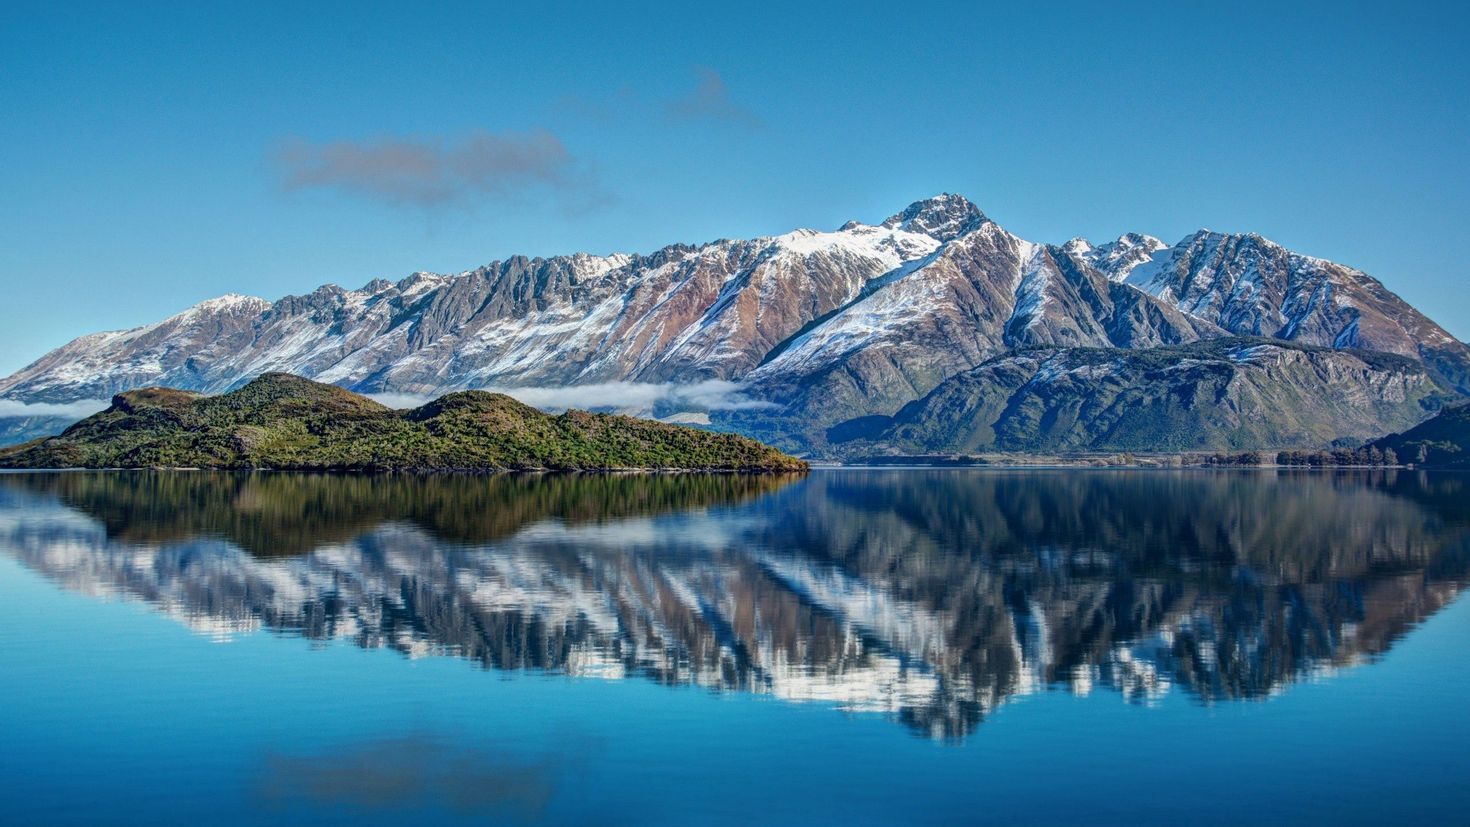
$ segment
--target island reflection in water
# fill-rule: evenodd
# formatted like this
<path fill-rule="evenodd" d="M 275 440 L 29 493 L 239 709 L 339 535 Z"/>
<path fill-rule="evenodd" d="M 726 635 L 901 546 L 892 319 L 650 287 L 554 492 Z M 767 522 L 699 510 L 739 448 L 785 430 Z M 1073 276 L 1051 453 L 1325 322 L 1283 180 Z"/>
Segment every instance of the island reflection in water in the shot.
<path fill-rule="evenodd" d="M 927 736 L 961 738 L 1010 697 L 1054 687 L 1082 693 L 1108 688 L 1135 702 L 1182 690 L 1205 702 L 1266 697 L 1293 683 L 1371 659 L 1456 596 L 1470 570 L 1470 493 L 1466 477 L 1395 471 L 1344 473 L 841 470 L 801 478 L 690 475 L 441 477 L 191 473 L 61 473 L 0 475 L 0 550 L 74 591 L 143 600 L 200 632 L 226 637 L 262 629 L 421 655 L 453 655 L 498 670 L 541 670 L 612 679 L 632 676 L 884 713 Z"/>

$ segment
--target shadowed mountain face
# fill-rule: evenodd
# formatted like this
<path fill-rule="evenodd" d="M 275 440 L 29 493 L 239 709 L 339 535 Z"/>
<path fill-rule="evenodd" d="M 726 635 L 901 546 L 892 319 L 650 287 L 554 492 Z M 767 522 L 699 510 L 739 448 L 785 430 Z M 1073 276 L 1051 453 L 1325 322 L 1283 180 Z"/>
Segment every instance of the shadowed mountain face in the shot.
<path fill-rule="evenodd" d="M 1107 687 L 1143 703 L 1180 689 L 1205 702 L 1266 697 L 1297 681 L 1370 660 L 1457 595 L 1470 569 L 1470 480 L 1457 475 L 1162 472 L 999 472 L 951 471 L 823 471 L 808 477 L 624 477 L 444 478 L 138 473 L 0 474 L 0 550 L 73 590 L 143 600 L 205 634 L 231 635 L 262 628 L 420 655 L 452 655 L 498 670 L 532 669 L 759 693 L 883 713 L 931 737 L 964 737 L 1007 698 L 1052 687 L 1085 693 Z"/>
<path fill-rule="evenodd" d="M 1443 400 L 1422 364 L 1387 353 L 1320 348 L 1258 338 L 1226 338 L 1185 346 L 1139 350 L 1035 348 L 1001 357 L 947 380 L 922 399 L 905 406 L 894 417 L 870 416 L 829 429 L 827 438 L 850 455 L 877 452 L 1077 451 L 1082 450 L 1170 451 L 1290 445 L 1324 445 L 1340 439 L 1360 441 L 1417 424 Z"/>

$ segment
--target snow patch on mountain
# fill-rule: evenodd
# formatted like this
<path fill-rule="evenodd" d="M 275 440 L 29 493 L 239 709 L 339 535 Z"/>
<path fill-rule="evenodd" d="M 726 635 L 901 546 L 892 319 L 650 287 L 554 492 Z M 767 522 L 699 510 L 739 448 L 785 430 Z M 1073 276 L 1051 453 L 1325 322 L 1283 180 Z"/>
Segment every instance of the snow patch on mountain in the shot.
<path fill-rule="evenodd" d="M 839 231 L 825 232 L 804 229 L 771 238 L 770 243 L 777 253 L 805 257 L 816 255 L 847 255 L 870 259 L 882 263 L 890 270 L 903 262 L 926 254 L 938 246 L 939 242 L 929 235 L 911 232 L 898 228 L 857 224 L 849 224 Z"/>
<path fill-rule="evenodd" d="M 1015 297 L 1014 310 L 1006 326 L 1008 331 L 1020 328 L 1029 329 L 1040 321 L 1048 300 L 1047 291 L 1050 281 L 1050 271 L 1053 266 L 1046 253 L 1046 247 L 1024 241 L 1020 246 L 1020 265 L 1013 290 Z"/>
<path fill-rule="evenodd" d="M 829 362 L 878 340 L 900 333 L 913 319 L 944 303 L 949 290 L 944 275 L 931 270 L 931 262 L 906 270 L 895 271 L 893 279 L 884 278 L 882 287 L 862 301 L 849 306 L 826 323 L 800 337 L 776 358 L 751 373 L 751 379 L 767 377 L 789 371 L 798 373 L 813 369 L 819 364 Z"/>

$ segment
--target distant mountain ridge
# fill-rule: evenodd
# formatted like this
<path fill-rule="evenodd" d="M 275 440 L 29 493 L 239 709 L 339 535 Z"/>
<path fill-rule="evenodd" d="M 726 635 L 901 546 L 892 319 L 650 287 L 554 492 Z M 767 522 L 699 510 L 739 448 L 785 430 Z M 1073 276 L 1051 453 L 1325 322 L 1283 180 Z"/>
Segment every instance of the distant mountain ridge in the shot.
<path fill-rule="evenodd" d="M 0 382 L 0 399 L 51 403 L 103 398 L 144 385 L 164 385 L 212 393 L 229 390 L 264 372 L 286 371 L 362 392 L 431 395 L 461 389 L 555 388 L 606 383 L 687 384 L 710 380 L 735 383 L 753 406 L 706 405 L 714 426 L 776 440 L 784 448 L 824 454 L 828 429 L 859 417 L 891 416 L 955 376 L 1012 351 L 1029 347 L 1151 349 L 1231 336 L 1259 336 L 1320 347 L 1385 351 L 1413 358 L 1444 392 L 1470 395 L 1470 349 L 1371 277 L 1349 267 L 1295 253 L 1259 236 L 1201 231 L 1172 246 L 1136 232 L 1099 246 L 1077 238 L 1063 245 L 1036 244 L 1008 233 L 962 196 L 943 194 L 914 203 L 875 225 L 851 221 L 834 231 L 799 230 L 779 236 L 666 247 L 648 255 L 514 257 L 453 276 L 417 273 L 395 283 L 377 279 L 354 291 L 331 285 L 273 302 L 240 295 L 223 296 L 141 329 L 83 336 Z M 634 411 L 659 416 L 689 412 L 690 405 L 667 404 Z"/>

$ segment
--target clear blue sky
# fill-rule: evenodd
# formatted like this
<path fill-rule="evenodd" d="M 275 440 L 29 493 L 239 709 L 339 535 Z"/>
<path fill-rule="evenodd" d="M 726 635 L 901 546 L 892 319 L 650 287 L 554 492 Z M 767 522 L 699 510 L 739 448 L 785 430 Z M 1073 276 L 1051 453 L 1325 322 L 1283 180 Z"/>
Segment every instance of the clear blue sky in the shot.
<path fill-rule="evenodd" d="M 1464 271 L 1470 210 L 1470 14 L 1456 4 L 1257 6 L 1062 4 L 1037 12 L 1029 4 L 723 5 L 713 10 L 682 3 L 632 12 L 606 5 L 442 4 L 430 12 L 407 4 L 250 3 L 7 4 L 0 33 L 0 375 L 81 333 L 143 324 L 229 290 L 275 298 L 333 281 L 350 287 L 419 270 L 458 271 L 514 253 L 648 251 L 669 242 L 746 236 L 881 218 L 924 194 L 961 191 L 1007 228 L 1031 240 L 1106 239 L 1136 229 L 1173 241 L 1200 227 L 1259 232 L 1300 250 L 1367 269 L 1464 339 L 1470 336 L 1470 296 Z"/>

